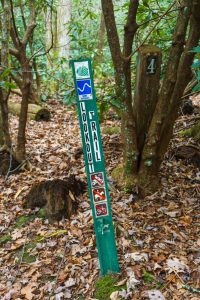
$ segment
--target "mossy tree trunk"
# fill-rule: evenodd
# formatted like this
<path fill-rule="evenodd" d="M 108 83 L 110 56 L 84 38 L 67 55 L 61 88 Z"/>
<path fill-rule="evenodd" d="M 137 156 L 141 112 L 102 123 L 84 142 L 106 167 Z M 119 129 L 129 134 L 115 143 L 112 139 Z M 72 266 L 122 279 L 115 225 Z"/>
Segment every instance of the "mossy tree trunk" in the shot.
<path fill-rule="evenodd" d="M 133 105 L 131 82 L 131 67 L 132 47 L 135 34 L 138 28 L 136 21 L 136 17 L 139 4 L 139 0 L 130 0 L 127 21 L 124 30 L 124 46 L 122 51 L 120 46 L 115 19 L 113 5 L 112 1 L 102 0 L 102 6 L 109 44 L 115 72 L 116 92 L 118 99 L 120 99 L 122 108 L 122 117 L 121 121 L 122 127 L 122 137 L 124 145 L 124 157 L 123 170 L 125 181 L 131 187 L 135 183 L 133 178 L 137 178 L 137 184 L 143 196 L 153 192 L 158 188 L 158 173 L 172 135 L 174 123 L 177 116 L 181 98 L 183 94 L 184 90 L 190 79 L 191 71 L 191 65 L 195 54 L 189 51 L 198 44 L 200 36 L 200 16 L 198 13 L 200 10 L 200 0 L 182 0 L 180 6 L 177 21 L 172 40 L 172 45 L 170 50 L 164 78 L 160 89 L 159 96 L 152 97 L 150 106 L 153 107 L 152 118 L 149 120 L 149 114 L 143 114 L 143 110 L 139 111 L 137 105 Z M 146 127 L 135 126 L 142 120 Z M 175 2 L 170 5 L 169 10 L 174 8 Z M 140 99 L 140 101 L 145 101 L 145 99 Z"/>

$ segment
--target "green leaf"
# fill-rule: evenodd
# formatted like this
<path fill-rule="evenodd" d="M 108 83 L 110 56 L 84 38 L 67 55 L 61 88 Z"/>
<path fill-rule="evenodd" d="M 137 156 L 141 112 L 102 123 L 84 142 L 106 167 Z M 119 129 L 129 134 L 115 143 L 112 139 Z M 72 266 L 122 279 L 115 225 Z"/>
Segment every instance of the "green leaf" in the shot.
<path fill-rule="evenodd" d="M 195 47 L 191 50 L 189 51 L 191 52 L 200 53 L 200 45 L 196 47 Z"/>
<path fill-rule="evenodd" d="M 14 83 L 6 82 L 5 83 L 5 88 L 10 89 L 16 89 L 17 87 Z"/>
<path fill-rule="evenodd" d="M 143 0 L 143 5 L 147 7 L 149 7 L 149 3 L 148 5 L 149 0 Z"/>
<path fill-rule="evenodd" d="M 194 92 L 199 92 L 200 90 L 200 82 L 191 90 Z"/>
<path fill-rule="evenodd" d="M 4 78 L 8 76 L 10 74 L 11 70 L 8 68 L 6 69 L 0 74 L 0 78 Z"/>
<path fill-rule="evenodd" d="M 195 61 L 192 65 L 192 68 L 199 68 L 200 66 L 200 61 L 199 60 Z"/>

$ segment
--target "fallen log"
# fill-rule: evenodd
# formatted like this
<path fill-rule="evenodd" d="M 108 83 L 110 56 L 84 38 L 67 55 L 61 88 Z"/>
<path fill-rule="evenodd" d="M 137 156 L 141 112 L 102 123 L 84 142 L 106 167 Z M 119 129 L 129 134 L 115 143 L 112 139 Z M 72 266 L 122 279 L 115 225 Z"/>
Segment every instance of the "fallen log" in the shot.
<path fill-rule="evenodd" d="M 49 121 L 50 119 L 50 113 L 48 109 L 35 104 L 29 104 L 28 107 L 28 118 L 32 119 L 30 120 L 41 121 Z M 9 112 L 15 115 L 19 116 L 21 107 L 21 103 L 9 102 L 8 105 Z"/>
<path fill-rule="evenodd" d="M 192 145 L 183 145 L 177 148 L 176 150 L 175 157 L 178 159 L 184 159 L 192 163 L 199 168 L 200 168 L 200 148 L 197 146 L 190 144 Z"/>

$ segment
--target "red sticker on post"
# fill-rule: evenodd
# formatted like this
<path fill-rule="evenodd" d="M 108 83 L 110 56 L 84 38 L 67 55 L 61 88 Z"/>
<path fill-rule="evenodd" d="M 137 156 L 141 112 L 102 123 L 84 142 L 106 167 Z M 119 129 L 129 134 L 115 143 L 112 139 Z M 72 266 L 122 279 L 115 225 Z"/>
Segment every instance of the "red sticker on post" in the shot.
<path fill-rule="evenodd" d="M 98 203 L 100 204 L 95 204 L 95 211 L 96 217 L 108 216 L 108 210 L 107 203 Z"/>
<path fill-rule="evenodd" d="M 94 189 L 92 190 L 93 198 L 94 202 L 106 201 L 106 192 L 104 188 L 97 188 L 99 189 Z"/>
<path fill-rule="evenodd" d="M 91 182 L 92 188 L 101 187 L 105 186 L 104 179 L 104 177 L 103 172 L 97 172 L 99 173 L 94 173 L 90 175 Z"/>

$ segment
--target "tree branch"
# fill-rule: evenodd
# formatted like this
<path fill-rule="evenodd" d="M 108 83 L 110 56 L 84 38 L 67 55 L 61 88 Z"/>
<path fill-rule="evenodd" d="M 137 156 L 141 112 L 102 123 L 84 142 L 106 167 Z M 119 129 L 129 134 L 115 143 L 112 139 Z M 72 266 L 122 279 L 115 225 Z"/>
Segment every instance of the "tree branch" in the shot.
<path fill-rule="evenodd" d="M 19 51 L 17 49 L 11 48 L 10 47 L 9 52 L 10 54 L 14 56 L 18 59 L 19 57 Z"/>
<path fill-rule="evenodd" d="M 13 42 L 15 46 L 19 46 L 20 45 L 20 41 L 17 28 L 16 26 L 14 13 L 13 4 L 12 0 L 10 0 L 10 6 L 12 19 L 12 23 L 13 25 L 11 29 L 11 36 L 13 40 Z"/>
<path fill-rule="evenodd" d="M 33 0 L 29 0 L 30 16 L 30 21 L 24 34 L 24 36 L 22 40 L 22 45 L 26 46 L 31 35 L 33 31 L 36 26 L 35 19 L 35 15 L 34 4 Z"/>
<path fill-rule="evenodd" d="M 151 34 L 155 29 L 160 22 L 167 14 L 171 12 L 172 7 L 177 3 L 175 2 L 173 2 L 165 12 L 160 16 L 158 20 L 147 35 L 141 43 L 137 48 L 138 49 L 135 49 L 127 59 L 131 59 L 129 58 L 131 57 L 137 52 L 140 47 L 144 45 L 144 44 Z"/>
<path fill-rule="evenodd" d="M 112 58 L 114 66 L 116 73 L 121 73 L 122 71 L 122 56 L 118 34 L 115 20 L 113 4 L 112 0 L 101 0 L 102 5 L 102 9 L 106 26 L 108 41 L 110 48 Z"/>
<path fill-rule="evenodd" d="M 134 36 L 138 28 L 138 24 L 136 22 L 136 17 L 137 11 L 139 4 L 139 0 L 130 0 L 129 9 L 128 13 L 127 22 L 125 26 L 124 27 L 124 45 L 123 54 L 125 57 L 130 56 L 132 49 L 132 47 Z"/>

